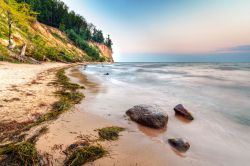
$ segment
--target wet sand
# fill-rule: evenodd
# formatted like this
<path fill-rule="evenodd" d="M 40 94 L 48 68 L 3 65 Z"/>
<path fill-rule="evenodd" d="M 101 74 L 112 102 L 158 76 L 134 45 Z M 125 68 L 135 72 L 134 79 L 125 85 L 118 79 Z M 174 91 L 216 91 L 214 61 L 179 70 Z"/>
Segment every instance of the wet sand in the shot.
<path fill-rule="evenodd" d="M 238 161 L 235 159 L 241 159 L 242 166 L 247 163 L 244 159 L 248 159 L 248 147 L 241 142 L 238 144 L 231 144 L 238 139 L 227 132 L 224 132 L 225 129 L 215 123 L 211 123 L 210 119 L 222 121 L 227 128 L 234 127 L 228 120 L 218 114 L 210 113 L 211 114 L 202 113 L 196 108 L 189 104 L 189 107 L 197 118 L 191 123 L 186 122 L 182 119 L 175 116 L 172 108 L 179 100 L 168 98 L 169 105 L 163 105 L 169 116 L 168 126 L 164 129 L 160 130 L 156 130 L 147 128 L 130 121 L 125 115 L 125 111 L 130 107 L 136 104 L 141 104 L 141 95 L 144 96 L 145 102 L 150 103 L 152 100 L 147 92 L 142 91 L 138 91 L 139 96 L 132 96 L 134 89 L 129 87 L 111 84 L 106 82 L 90 74 L 82 74 L 77 67 L 72 67 L 65 72 L 73 82 L 84 85 L 86 89 L 82 91 L 86 97 L 81 104 L 77 105 L 70 111 L 63 114 L 55 121 L 48 122 L 48 133 L 42 135 L 38 141 L 36 146 L 40 153 L 49 158 L 51 165 L 63 165 L 66 155 L 62 152 L 71 144 L 83 140 L 97 140 L 97 133 L 96 129 L 115 125 L 116 126 L 125 127 L 126 131 L 122 132 L 118 141 L 95 141 L 95 143 L 101 144 L 109 153 L 107 156 L 87 165 L 95 165 L 108 166 L 112 165 L 125 166 L 129 165 L 150 166 L 154 165 L 161 166 L 171 166 L 176 165 L 181 166 L 192 165 L 196 166 L 225 165 L 237 165 Z M 51 95 L 56 90 L 47 83 L 54 81 L 54 70 L 47 72 L 50 69 L 65 66 L 65 64 L 49 65 L 42 65 L 38 70 L 37 66 L 9 64 L 0 65 L 0 73 L 4 81 L 0 85 L 1 91 L 0 95 L 5 95 L 6 101 L 0 100 L 6 104 L 3 109 L 12 108 L 10 113 L 1 115 L 8 120 L 12 118 L 22 121 L 30 118 L 29 112 L 16 112 L 16 108 L 37 108 L 32 110 L 37 112 L 42 109 L 35 106 L 45 100 L 49 105 L 55 101 L 55 96 Z M 191 147 L 187 153 L 181 154 L 173 150 L 167 143 L 167 139 L 172 137 L 188 137 Z M 38 97 L 26 95 L 29 90 Z M 19 96 L 20 100 L 13 100 L 15 96 Z M 50 109 L 45 107 L 42 111 L 47 111 Z M 243 138 L 248 138 L 243 135 L 237 134 Z M 244 147 L 239 149 L 235 146 Z M 17 81 L 12 81 L 14 77 Z M 22 102 L 26 103 L 23 107 Z M 163 101 L 163 98 L 158 99 Z"/>
<path fill-rule="evenodd" d="M 202 94 L 200 100 L 190 100 L 189 95 L 196 97 L 193 87 L 198 83 L 195 81 L 203 81 L 200 77 L 190 78 L 180 77 L 181 81 L 176 77 L 163 80 L 166 81 L 172 80 L 177 84 L 186 83 L 190 81 L 190 85 L 183 87 L 183 92 L 181 87 L 171 89 L 171 82 L 162 87 L 156 84 L 162 82 L 151 82 L 149 88 L 143 84 L 144 78 L 152 77 L 152 73 L 142 74 L 137 74 L 134 70 L 133 66 L 130 68 L 121 69 L 122 72 L 115 73 L 119 65 L 126 66 L 121 64 L 115 64 L 102 67 L 101 65 L 89 65 L 86 70 L 82 67 L 83 78 L 76 69 L 72 72 L 76 74 L 71 74 L 88 81 L 92 86 L 94 90 L 87 89 L 85 92 L 86 98 L 80 106 L 80 110 L 93 114 L 111 122 L 118 124 L 119 126 L 127 128 L 127 132 L 122 133 L 123 136 L 116 142 L 118 146 L 112 146 L 112 152 L 114 152 L 112 158 L 104 158 L 94 162 L 94 165 L 169 165 L 188 166 L 186 165 L 199 166 L 206 166 L 215 165 L 224 166 L 241 164 L 242 165 L 248 165 L 249 154 L 247 153 L 249 149 L 248 143 L 249 133 L 248 127 L 236 123 L 219 113 L 212 107 L 204 107 L 204 104 L 212 104 L 216 105 L 217 103 L 210 102 L 210 98 L 206 100 L 206 95 Z M 155 104 L 159 106 L 169 115 L 169 120 L 167 128 L 163 130 L 155 130 L 144 127 L 130 121 L 125 115 L 126 110 L 138 104 Z M 168 144 L 166 140 L 170 138 L 184 138 L 190 143 L 191 147 L 186 153 L 176 153 Z M 185 121 L 181 118 L 175 116 L 173 107 L 181 103 L 185 105 L 192 113 L 195 118 L 192 122 Z M 126 83 L 126 79 L 132 81 L 141 80 L 131 84 Z M 177 69 L 181 71 L 189 71 L 185 68 Z M 164 73 L 160 78 L 170 75 Z M 180 94 L 182 98 L 176 97 L 176 93 Z M 109 76 L 103 75 L 109 71 Z M 159 93 L 159 91 L 168 91 L 164 93 Z M 152 79 L 158 81 L 158 77 Z M 118 77 L 123 77 L 120 79 L 115 79 Z M 203 84 L 196 86 L 205 86 Z M 223 104 L 223 101 L 219 100 Z"/>
<path fill-rule="evenodd" d="M 159 166 L 174 165 L 179 165 L 192 164 L 192 160 L 185 158 L 185 155 L 182 156 L 176 153 L 170 148 L 168 144 L 159 139 L 155 139 L 156 135 L 158 137 L 165 133 L 167 129 L 158 130 L 150 129 L 136 124 L 123 117 L 119 117 L 122 119 L 113 120 L 109 117 L 112 115 L 100 116 L 94 113 L 91 113 L 91 107 L 87 107 L 89 102 L 95 102 L 95 98 L 100 91 L 105 91 L 105 88 L 85 75 L 82 75 L 77 68 L 71 68 L 66 72 L 73 82 L 79 83 L 83 84 L 86 88 L 86 90 L 82 90 L 86 97 L 81 104 L 75 106 L 74 110 L 68 112 L 64 114 L 58 119 L 53 122 L 49 125 L 49 132 L 41 137 L 37 143 L 37 147 L 41 154 L 49 153 L 50 158 L 52 161 L 53 165 L 62 165 L 65 158 L 63 151 L 66 147 L 75 142 L 86 139 L 95 140 L 97 137 L 96 129 L 115 125 L 126 128 L 126 131 L 122 132 L 118 141 L 108 142 L 110 141 L 98 141 L 109 153 L 106 157 L 96 160 L 95 162 L 86 164 L 87 165 L 95 165 L 108 166 L 112 165 L 127 166 L 129 165 L 134 166 L 138 165 L 141 166 L 150 166 L 155 165 Z"/>

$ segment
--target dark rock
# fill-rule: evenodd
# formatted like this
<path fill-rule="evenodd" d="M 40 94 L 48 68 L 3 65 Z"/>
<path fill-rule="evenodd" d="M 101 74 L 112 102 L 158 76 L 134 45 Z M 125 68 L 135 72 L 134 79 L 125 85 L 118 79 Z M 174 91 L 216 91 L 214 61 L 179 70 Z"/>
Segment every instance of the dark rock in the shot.
<path fill-rule="evenodd" d="M 157 129 L 164 128 L 166 125 L 168 121 L 168 117 L 167 114 L 165 114 L 159 111 L 160 110 L 156 107 L 151 106 L 147 105 L 137 105 L 127 111 L 126 112 L 126 113 L 131 119 L 132 120 L 142 125 L 153 128 Z"/>
<path fill-rule="evenodd" d="M 109 75 L 109 73 L 105 73 L 104 75 Z"/>
<path fill-rule="evenodd" d="M 177 116 L 178 115 L 179 115 L 189 120 L 194 120 L 194 119 L 190 112 L 186 109 L 184 107 L 182 104 L 177 105 L 174 109 L 174 110 Z"/>
<path fill-rule="evenodd" d="M 190 148 L 190 144 L 186 141 L 184 141 L 184 140 L 180 138 L 175 138 L 177 139 L 168 139 L 168 142 L 172 147 L 180 152 L 185 152 Z"/>

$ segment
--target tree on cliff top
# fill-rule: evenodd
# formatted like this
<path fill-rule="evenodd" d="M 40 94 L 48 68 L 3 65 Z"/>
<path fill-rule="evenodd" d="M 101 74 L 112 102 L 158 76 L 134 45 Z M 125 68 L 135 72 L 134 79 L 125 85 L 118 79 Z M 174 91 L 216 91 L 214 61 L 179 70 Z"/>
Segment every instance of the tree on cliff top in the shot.
<path fill-rule="evenodd" d="M 108 36 L 105 40 L 104 44 L 111 49 L 112 49 L 112 45 L 113 45 L 111 38 L 110 40 L 110 35 L 108 35 Z"/>
<path fill-rule="evenodd" d="M 8 43 L 9 41 L 8 47 L 9 49 L 13 49 L 12 33 L 12 25 L 15 23 L 23 26 L 27 25 L 29 21 L 34 21 L 36 16 L 36 13 L 32 11 L 31 10 L 29 5 L 25 3 L 18 3 L 14 0 L 0 0 L 0 7 L 1 13 L 4 12 L 6 12 L 7 17 L 8 31 Z"/>
<path fill-rule="evenodd" d="M 105 40 L 104 39 L 103 33 L 102 31 L 95 28 L 92 24 L 87 22 L 84 17 L 80 15 L 75 13 L 74 11 L 70 11 L 67 5 L 63 2 L 59 0 L 17 0 L 17 2 L 25 2 L 31 5 L 32 10 L 33 10 L 39 13 L 38 18 L 37 16 L 38 21 L 50 26 L 57 28 L 65 32 L 68 32 L 73 30 L 75 34 L 83 40 L 89 41 L 93 41 L 99 43 L 104 44 Z M 76 42 L 75 40 L 72 41 Z"/>

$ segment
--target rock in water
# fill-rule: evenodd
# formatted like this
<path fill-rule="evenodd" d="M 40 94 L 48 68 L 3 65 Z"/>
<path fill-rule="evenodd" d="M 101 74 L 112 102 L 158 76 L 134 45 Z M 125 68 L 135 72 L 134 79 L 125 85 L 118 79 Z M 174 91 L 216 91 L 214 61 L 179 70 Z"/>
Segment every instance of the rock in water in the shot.
<path fill-rule="evenodd" d="M 190 144 L 186 141 L 182 140 L 184 139 L 178 138 L 176 139 L 168 139 L 168 143 L 174 148 L 180 152 L 185 152 L 190 148 Z"/>
<path fill-rule="evenodd" d="M 103 74 L 108 76 L 110 74 L 108 73 Z"/>
<path fill-rule="evenodd" d="M 168 121 L 168 117 L 167 114 L 165 114 L 159 111 L 159 108 L 148 105 L 137 105 L 127 111 L 126 112 L 126 113 L 131 119 L 132 120 L 142 125 L 153 128 L 157 129 L 164 128 L 166 125 Z"/>
<path fill-rule="evenodd" d="M 177 105 L 174 109 L 175 113 L 178 115 L 182 116 L 187 119 L 190 120 L 194 120 L 194 119 L 190 112 L 187 111 L 189 110 L 186 110 L 182 104 Z"/>

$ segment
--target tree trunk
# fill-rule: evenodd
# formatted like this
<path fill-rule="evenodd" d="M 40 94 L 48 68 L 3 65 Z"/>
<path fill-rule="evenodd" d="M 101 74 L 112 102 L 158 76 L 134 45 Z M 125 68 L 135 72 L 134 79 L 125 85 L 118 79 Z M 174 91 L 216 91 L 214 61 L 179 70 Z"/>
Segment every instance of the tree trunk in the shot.
<path fill-rule="evenodd" d="M 12 14 L 8 11 L 7 11 L 8 25 L 8 31 L 9 29 L 8 36 L 8 43 L 9 41 L 8 47 L 9 49 L 13 49 L 14 47 L 12 40 L 12 22 L 13 24 L 12 19 Z M 9 4 L 9 0 L 5 0 L 6 3 Z"/>
<path fill-rule="evenodd" d="M 19 56 L 22 57 L 24 57 L 26 52 L 26 47 L 27 47 L 25 43 L 22 48 L 21 52 Z"/>

